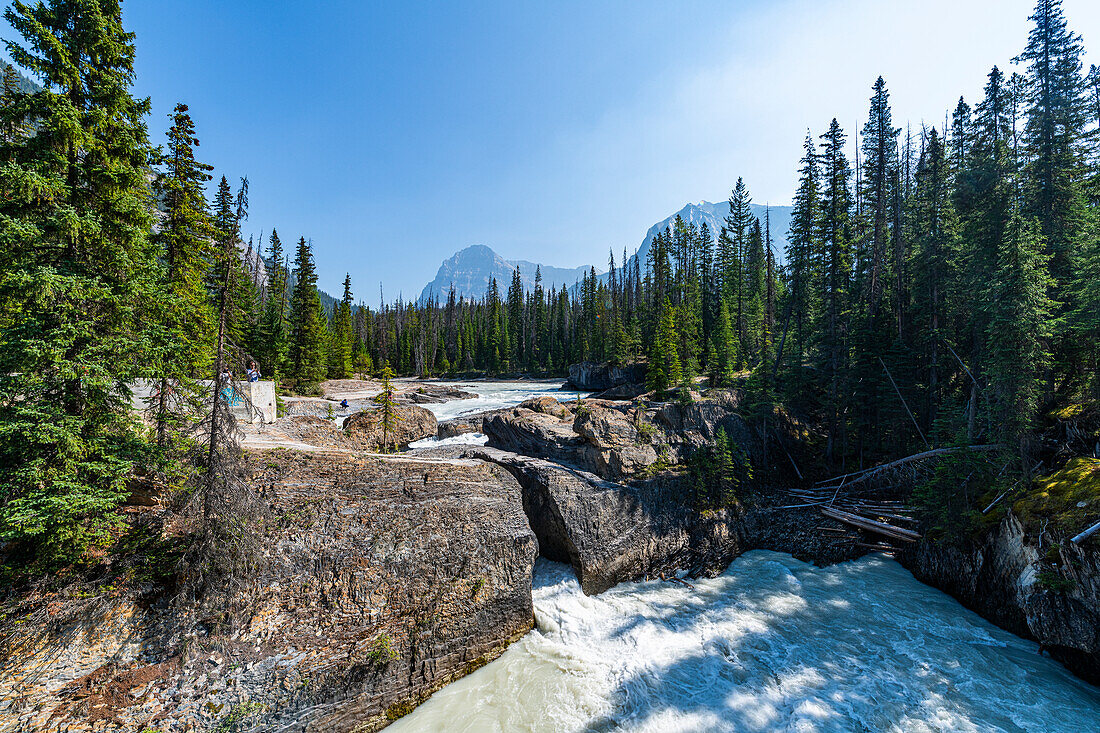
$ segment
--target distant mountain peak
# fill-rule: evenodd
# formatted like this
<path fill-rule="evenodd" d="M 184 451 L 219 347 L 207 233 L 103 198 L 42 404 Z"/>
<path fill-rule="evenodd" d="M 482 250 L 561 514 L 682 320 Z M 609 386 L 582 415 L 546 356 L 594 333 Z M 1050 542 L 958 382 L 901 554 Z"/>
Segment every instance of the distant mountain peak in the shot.
<path fill-rule="evenodd" d="M 474 244 L 463 248 L 442 262 L 434 279 L 425 286 L 419 298 L 419 303 L 424 305 L 430 297 L 438 301 L 446 300 L 452 285 L 458 298 L 479 299 L 485 295 L 491 278 L 495 277 L 502 292 L 506 291 L 511 283 L 513 271 L 518 270 L 525 290 L 533 290 L 536 268 L 541 270 L 543 287 L 547 289 L 573 284 L 581 279 L 590 267 L 563 268 L 522 260 L 507 260 L 485 244 Z"/>
<path fill-rule="evenodd" d="M 533 289 L 536 268 L 541 268 L 544 288 L 572 287 L 582 279 L 591 267 L 560 268 L 523 260 L 506 260 L 490 247 L 483 244 L 474 244 L 463 248 L 442 262 L 434 279 L 423 288 L 418 303 L 423 304 L 433 297 L 437 302 L 444 301 L 453 285 L 457 297 L 480 299 L 485 295 L 491 277 L 496 277 L 501 293 L 506 292 L 511 282 L 513 271 L 518 269 L 525 289 Z M 698 228 L 705 223 L 711 231 L 713 237 L 717 238 L 728 212 L 728 201 L 713 203 L 702 200 L 696 203 L 689 203 L 676 212 L 650 227 L 637 251 L 623 264 L 633 268 L 633 260 L 638 259 L 643 271 L 651 242 L 658 232 L 672 226 L 678 216 L 687 224 Z M 771 206 L 751 204 L 752 211 L 763 223 L 766 211 L 770 211 L 771 233 L 776 253 L 782 262 L 791 213 L 791 206 Z M 607 277 L 602 269 L 594 268 L 600 277 Z"/>

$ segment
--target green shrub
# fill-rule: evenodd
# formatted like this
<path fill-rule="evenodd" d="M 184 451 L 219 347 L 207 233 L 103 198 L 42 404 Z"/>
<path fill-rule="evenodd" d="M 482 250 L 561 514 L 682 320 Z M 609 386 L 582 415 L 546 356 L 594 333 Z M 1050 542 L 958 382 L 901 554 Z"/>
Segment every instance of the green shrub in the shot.
<path fill-rule="evenodd" d="M 652 424 L 639 421 L 636 427 L 636 430 L 638 434 L 638 443 L 645 444 L 651 443 L 657 432 L 656 428 Z"/>
<path fill-rule="evenodd" d="M 366 656 L 367 660 L 376 666 L 383 666 L 397 657 L 397 652 L 393 647 L 390 637 L 383 632 L 372 641 Z"/>
<path fill-rule="evenodd" d="M 1037 584 L 1043 589 L 1055 592 L 1062 593 L 1069 591 L 1076 587 L 1075 581 L 1066 577 L 1059 572 L 1048 568 L 1044 568 L 1037 573 Z"/>

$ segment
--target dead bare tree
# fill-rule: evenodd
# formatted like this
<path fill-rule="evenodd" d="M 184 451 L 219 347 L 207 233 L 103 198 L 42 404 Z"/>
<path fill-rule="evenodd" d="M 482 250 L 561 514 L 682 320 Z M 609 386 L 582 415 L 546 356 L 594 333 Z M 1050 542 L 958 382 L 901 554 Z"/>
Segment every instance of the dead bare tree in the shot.
<path fill-rule="evenodd" d="M 218 329 L 215 347 L 214 372 L 202 419 L 195 425 L 192 487 L 185 508 L 194 525 L 195 542 L 182 559 L 183 592 L 190 600 L 228 612 L 255 576 L 262 553 L 261 539 L 265 512 L 261 502 L 246 480 L 240 445 L 242 434 L 232 410 L 233 406 L 243 403 L 248 415 L 253 414 L 250 399 L 242 384 L 233 380 L 231 366 L 239 373 L 243 372 L 244 356 L 229 339 L 229 323 L 235 307 L 232 296 L 235 275 L 236 244 L 230 241 L 223 249 L 219 263 L 222 267 L 216 293 L 218 304 Z"/>

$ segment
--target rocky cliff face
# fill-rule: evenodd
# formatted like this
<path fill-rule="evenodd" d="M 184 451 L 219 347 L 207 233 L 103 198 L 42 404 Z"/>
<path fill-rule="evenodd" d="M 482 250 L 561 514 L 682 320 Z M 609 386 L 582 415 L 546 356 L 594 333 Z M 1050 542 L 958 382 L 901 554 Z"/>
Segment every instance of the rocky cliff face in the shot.
<path fill-rule="evenodd" d="M 253 481 L 272 505 L 273 527 L 266 538 L 269 547 L 254 590 L 226 604 L 242 612 L 195 619 L 160 596 L 109 599 L 65 615 L 73 600 L 54 597 L 26 610 L 25 623 L 14 626 L 0 656 L 0 730 L 253 730 L 372 731 L 384 726 L 439 687 L 491 659 L 532 626 L 531 573 L 538 545 L 523 513 L 520 486 L 508 471 L 483 461 L 370 458 L 272 451 L 255 454 Z"/>
<path fill-rule="evenodd" d="M 704 572 L 709 569 L 722 569 L 743 550 L 737 531 L 737 514 L 731 510 L 716 512 L 705 518 L 685 510 L 678 494 L 681 488 L 676 481 L 649 480 L 633 487 L 615 483 L 588 472 L 549 461 L 490 448 L 467 449 L 465 455 L 494 462 L 513 472 L 523 489 L 523 505 L 544 557 L 572 565 L 586 594 L 597 594 L 623 581 L 652 577 L 682 569 Z"/>
<path fill-rule="evenodd" d="M 583 362 L 569 366 L 569 383 L 576 389 L 588 391 L 597 391 L 606 390 L 623 385 L 645 382 L 645 365 L 641 364 L 620 365 L 600 364 L 593 362 Z"/>
<path fill-rule="evenodd" d="M 764 547 L 822 563 L 849 559 L 863 552 L 852 545 L 837 545 L 815 530 L 822 518 L 814 508 L 780 509 L 781 498 L 761 492 L 725 510 L 698 514 L 684 505 L 685 473 L 667 470 L 723 429 L 749 453 L 756 453 L 754 436 L 737 414 L 737 393 L 725 391 L 691 404 L 593 401 L 562 404 L 547 396 L 464 420 L 489 434 L 491 447 L 439 447 L 414 456 L 380 457 L 354 453 L 255 452 L 251 457 L 252 482 L 272 508 L 264 561 L 256 570 L 254 586 L 227 601 L 224 612 L 195 615 L 157 592 L 91 599 L 43 595 L 4 621 L 14 630 L 0 646 L 0 731 L 201 730 L 370 731 L 383 727 L 447 682 L 478 668 L 532 627 L 531 576 L 535 554 L 572 564 L 586 593 L 599 593 L 619 582 L 674 573 L 717 574 L 742 551 Z M 1059 659 L 1087 679 L 1100 680 L 1100 550 L 1043 543 L 1010 514 L 988 537 L 961 546 L 923 541 L 899 558 L 918 578 L 938 586 L 1005 628 L 1040 641 Z M 1062 570 L 1053 580 L 1041 571 L 1054 565 Z M 328 421 L 319 421 L 330 434 L 343 435 Z"/>
<path fill-rule="evenodd" d="M 920 580 L 943 590 L 982 615 L 1016 634 L 1035 639 L 1052 655 L 1076 673 L 1095 684 L 1100 684 L 1100 552 L 1093 546 L 1083 547 L 1067 542 L 1040 550 L 1040 539 L 1029 532 L 1014 514 L 1009 513 L 994 530 L 981 540 L 950 544 L 925 540 L 899 558 Z M 1060 572 L 1044 576 L 1045 567 L 1053 564 L 1060 568 Z"/>

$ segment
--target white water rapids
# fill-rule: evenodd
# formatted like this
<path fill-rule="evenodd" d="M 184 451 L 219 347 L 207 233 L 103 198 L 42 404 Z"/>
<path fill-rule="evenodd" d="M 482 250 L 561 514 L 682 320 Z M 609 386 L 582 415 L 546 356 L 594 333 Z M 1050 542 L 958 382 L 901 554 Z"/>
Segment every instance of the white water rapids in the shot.
<path fill-rule="evenodd" d="M 432 412 L 440 422 L 471 414 L 513 406 L 533 397 L 547 395 L 563 402 L 585 396 L 589 393 L 563 389 L 561 381 L 472 381 L 468 382 L 448 382 L 444 384 L 478 394 L 476 398 L 420 405 Z M 470 433 L 445 439 L 427 438 L 410 444 L 410 448 L 423 448 L 462 444 L 484 445 L 488 438 L 480 433 Z"/>
<path fill-rule="evenodd" d="M 1077 679 L 1053 660 L 1038 656 L 1036 645 L 996 628 L 946 595 L 921 583 L 894 561 L 876 555 L 822 569 L 774 552 L 754 551 L 741 556 L 718 578 L 694 581 L 694 590 L 661 581 L 622 584 L 594 598 L 583 595 L 570 567 L 541 560 L 536 564 L 534 599 L 537 628 L 509 648 L 499 659 L 445 688 L 388 729 L 386 733 L 630 731 L 677 733 L 712 731 L 1100 731 L 1100 690 Z"/>
<path fill-rule="evenodd" d="M 447 687 L 387 729 L 387 733 L 463 732 L 468 733 L 552 733 L 620 731 L 663 733 L 790 731 L 796 733 L 823 731 L 1022 731 L 1063 732 L 1100 731 L 1100 690 L 1081 681 L 1051 659 L 1038 656 L 1036 645 L 999 629 L 944 594 L 921 583 L 896 562 L 876 555 L 822 569 L 777 553 L 756 550 L 740 557 L 718 578 L 694 581 L 694 590 L 667 582 L 624 583 L 596 597 L 585 597 L 570 567 L 539 559 L 533 576 L 536 629 L 509 647 L 499 659 Z M 548 394 L 563 400 L 577 397 L 555 382 L 455 382 L 480 397 L 426 406 L 441 420 L 517 404 L 532 396 Z M 485 441 L 484 435 L 472 434 L 441 441 L 430 439 L 414 445 Z"/>

